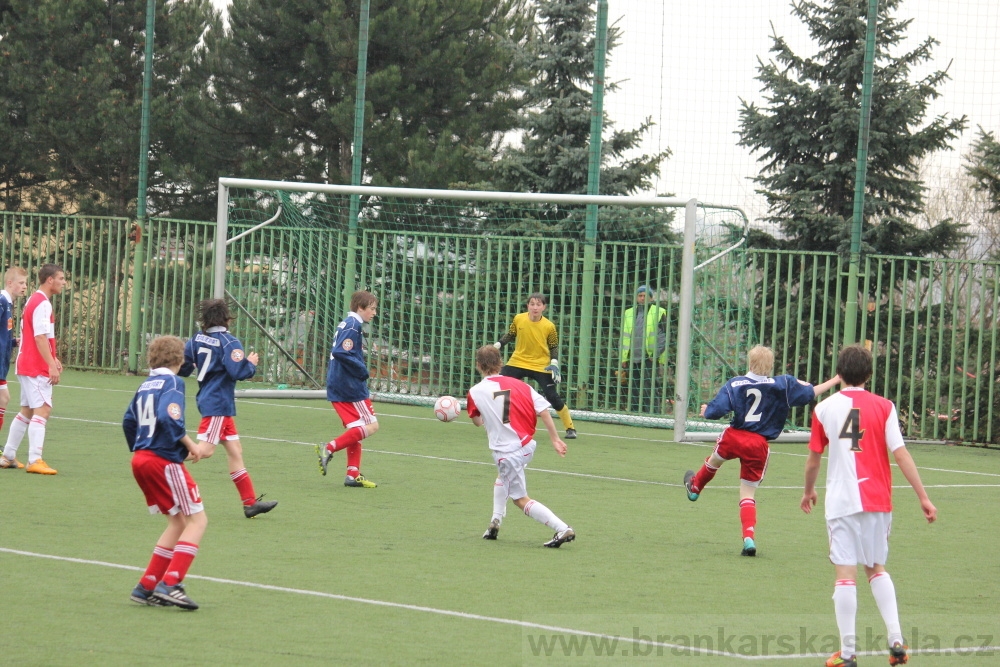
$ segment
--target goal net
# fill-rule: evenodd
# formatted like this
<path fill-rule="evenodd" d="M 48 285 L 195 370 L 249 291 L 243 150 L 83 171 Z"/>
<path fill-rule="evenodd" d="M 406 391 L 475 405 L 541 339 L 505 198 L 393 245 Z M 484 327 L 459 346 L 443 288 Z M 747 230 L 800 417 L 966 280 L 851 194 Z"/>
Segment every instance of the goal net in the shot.
<path fill-rule="evenodd" d="M 677 411 L 687 432 L 697 431 L 697 404 L 740 366 L 749 338 L 752 281 L 740 278 L 748 220 L 738 208 L 663 197 L 622 197 L 360 187 L 220 178 L 216 244 L 226 252 L 216 254 L 214 295 L 234 300 L 239 317 L 233 327 L 237 336 L 262 355 L 258 377 L 268 397 L 322 396 L 330 343 L 354 289 L 368 289 L 379 297 L 378 315 L 370 325 L 365 344 L 373 394 L 381 400 L 430 405 L 438 395 L 462 396 L 479 378 L 474 366 L 475 349 L 498 340 L 535 291 L 549 299 L 545 315 L 557 326 L 563 380 L 559 388 L 576 418 L 673 428 Z M 641 286 L 646 308 L 655 304 L 660 327 L 648 338 L 627 335 L 626 319 L 634 316 Z M 651 363 L 645 368 L 630 351 L 648 346 Z M 685 228 L 695 241 L 685 243 Z"/>

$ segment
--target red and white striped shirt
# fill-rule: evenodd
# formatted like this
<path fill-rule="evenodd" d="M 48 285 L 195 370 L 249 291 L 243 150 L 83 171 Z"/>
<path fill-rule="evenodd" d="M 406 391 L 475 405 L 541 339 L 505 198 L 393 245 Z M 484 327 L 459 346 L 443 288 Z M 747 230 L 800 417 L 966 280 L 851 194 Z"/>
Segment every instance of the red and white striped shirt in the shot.
<path fill-rule="evenodd" d="M 48 364 L 39 353 L 34 336 L 43 335 L 47 337 L 52 358 L 56 359 L 56 345 L 54 323 L 54 314 L 51 303 L 45 293 L 37 290 L 28 300 L 23 311 L 21 321 L 21 340 L 16 361 L 16 375 L 32 377 L 49 376 L 49 369 Z"/>
<path fill-rule="evenodd" d="M 467 411 L 470 417 L 481 416 L 488 435 L 490 449 L 499 453 L 513 453 L 532 442 L 536 428 L 538 413 L 549 408 L 551 404 L 527 384 L 519 379 L 497 375 L 487 377 L 470 389 L 467 396 Z"/>
<path fill-rule="evenodd" d="M 813 416 L 809 450 L 820 453 L 829 445 L 825 506 L 826 519 L 833 519 L 861 512 L 892 512 L 892 477 L 888 453 L 904 446 L 895 406 L 891 401 L 871 393 L 860 387 L 848 387 L 817 404 Z"/>

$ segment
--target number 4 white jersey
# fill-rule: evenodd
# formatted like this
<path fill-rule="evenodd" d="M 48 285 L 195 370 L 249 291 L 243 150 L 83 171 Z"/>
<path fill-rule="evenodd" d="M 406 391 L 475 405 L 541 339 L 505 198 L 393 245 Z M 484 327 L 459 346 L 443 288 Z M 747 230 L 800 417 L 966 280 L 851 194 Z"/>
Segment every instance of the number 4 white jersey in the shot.
<path fill-rule="evenodd" d="M 533 441 L 538 413 L 549 408 L 551 404 L 526 383 L 518 379 L 498 375 L 487 377 L 470 389 L 467 396 L 467 410 L 470 417 L 481 416 L 488 435 L 490 449 L 499 453 L 513 453 Z"/>
<path fill-rule="evenodd" d="M 892 475 L 887 453 L 904 446 L 895 406 L 892 402 L 858 387 L 848 387 L 819 403 L 813 413 L 810 450 L 820 454 L 829 445 L 825 507 L 826 519 L 833 519 L 861 512 L 892 512 Z"/>

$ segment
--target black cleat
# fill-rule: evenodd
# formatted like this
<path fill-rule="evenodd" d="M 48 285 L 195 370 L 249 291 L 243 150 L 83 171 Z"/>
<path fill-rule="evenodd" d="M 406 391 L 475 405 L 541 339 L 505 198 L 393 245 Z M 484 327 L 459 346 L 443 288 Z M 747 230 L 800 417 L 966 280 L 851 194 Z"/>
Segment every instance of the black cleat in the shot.
<path fill-rule="evenodd" d="M 317 445 L 315 447 L 315 451 L 318 458 L 318 464 L 320 472 L 323 476 L 327 476 L 327 467 L 334 453 L 326 449 L 325 446 Z"/>
<path fill-rule="evenodd" d="M 154 596 L 153 591 L 148 591 L 139 584 L 137 584 L 130 595 L 130 600 L 139 604 L 149 606 L 167 606 L 167 604 Z"/>
<path fill-rule="evenodd" d="M 157 585 L 153 592 L 153 594 L 157 599 L 166 604 L 180 607 L 187 610 L 195 610 L 199 608 L 198 604 L 186 596 L 184 586 L 180 583 L 172 586 L 168 586 L 161 581 Z"/>
<path fill-rule="evenodd" d="M 483 535 L 483 539 L 492 540 L 497 540 L 498 536 L 499 529 L 501 524 L 500 520 L 496 519 L 492 519 L 487 529 Z"/>
<path fill-rule="evenodd" d="M 544 543 L 543 546 L 551 548 L 559 548 L 563 543 L 572 542 L 575 538 L 575 531 L 570 527 L 568 527 L 562 531 L 556 533 L 552 539 Z"/>
<path fill-rule="evenodd" d="M 568 428 L 565 434 L 564 439 L 577 439 L 577 432 L 575 428 Z"/>
<path fill-rule="evenodd" d="M 744 556 L 751 557 L 756 557 L 757 550 L 753 538 L 747 537 L 744 540 L 744 545 L 740 555 Z"/>
<path fill-rule="evenodd" d="M 261 494 L 252 505 L 244 505 L 244 511 L 245 517 L 249 519 L 268 512 L 275 508 L 279 501 L 261 501 L 265 494 Z"/>

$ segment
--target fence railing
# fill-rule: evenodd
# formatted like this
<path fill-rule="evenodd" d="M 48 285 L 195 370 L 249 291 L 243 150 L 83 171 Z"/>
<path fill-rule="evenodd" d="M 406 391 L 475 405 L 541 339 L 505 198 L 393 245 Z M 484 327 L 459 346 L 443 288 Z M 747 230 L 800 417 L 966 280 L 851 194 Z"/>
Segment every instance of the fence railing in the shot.
<path fill-rule="evenodd" d="M 531 291 L 541 291 L 549 297 L 547 316 L 558 325 L 565 394 L 573 409 L 670 416 L 680 280 L 680 246 L 599 242 L 588 378 L 575 376 L 575 360 L 580 356 L 581 243 L 571 239 L 507 238 L 479 235 L 363 230 L 359 238 L 360 273 L 356 283 L 379 294 L 379 312 L 367 341 L 374 388 L 397 393 L 462 395 L 476 377 L 472 359 L 475 347 L 498 340 Z M 1000 267 L 996 264 L 920 258 L 868 256 L 864 265 L 858 338 L 871 347 L 877 363 L 870 388 L 896 402 L 905 434 L 911 438 L 988 443 L 1000 442 L 998 311 L 1000 307 Z M 196 329 L 197 303 L 212 294 L 213 223 L 155 219 L 147 227 L 144 285 L 133 291 L 134 248 L 128 219 L 0 213 L 3 265 L 22 265 L 32 274 L 44 262 L 60 263 L 67 271 L 69 287 L 55 302 L 60 355 L 66 367 L 123 371 L 131 326 L 139 327 L 141 346 L 158 333 L 188 336 Z M 745 349 L 759 341 L 776 352 L 776 370 L 818 383 L 834 374 L 834 356 L 843 338 L 846 265 L 833 254 L 743 250 L 697 273 L 688 410 L 695 414 L 729 376 L 745 371 Z M 322 384 L 334 329 L 342 318 L 345 239 L 343 232 L 313 228 L 269 228 L 234 243 L 227 266 L 226 289 L 240 304 L 253 304 L 254 322 L 238 310 L 233 332 L 261 355 L 260 382 L 313 386 L 270 341 L 275 340 L 313 378 Z M 640 284 L 648 284 L 652 297 L 666 312 L 667 362 L 660 377 L 629 379 L 621 368 L 622 318 Z M 136 293 L 141 300 L 139 322 L 129 322 L 130 301 Z M 809 411 L 796 410 L 791 422 L 805 428 Z"/>

